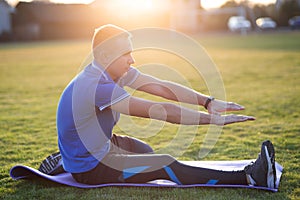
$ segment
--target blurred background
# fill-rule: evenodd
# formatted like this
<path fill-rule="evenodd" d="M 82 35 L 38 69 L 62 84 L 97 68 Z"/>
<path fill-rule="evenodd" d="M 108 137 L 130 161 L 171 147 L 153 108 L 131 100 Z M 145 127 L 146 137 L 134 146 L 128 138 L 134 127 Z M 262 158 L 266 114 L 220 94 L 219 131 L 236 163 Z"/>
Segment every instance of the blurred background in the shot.
<path fill-rule="evenodd" d="M 0 41 L 7 41 L 34 40 L 89 38 L 91 37 L 95 28 L 103 24 L 112 23 L 130 30 L 145 27 L 156 27 L 169 28 L 187 33 L 236 32 L 244 34 L 250 32 L 273 31 L 290 31 L 300 28 L 300 0 L 232 0 L 228 1 L 224 0 L 121 0 L 37 0 L 30 1 L 8 0 L 0 0 Z"/>

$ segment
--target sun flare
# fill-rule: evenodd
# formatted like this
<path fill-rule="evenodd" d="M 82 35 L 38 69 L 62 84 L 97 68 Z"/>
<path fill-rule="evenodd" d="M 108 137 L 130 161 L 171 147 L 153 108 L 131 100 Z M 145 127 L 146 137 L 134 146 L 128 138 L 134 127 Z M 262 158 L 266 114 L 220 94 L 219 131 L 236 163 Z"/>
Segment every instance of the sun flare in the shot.
<path fill-rule="evenodd" d="M 121 6 L 127 9 L 134 10 L 147 10 L 152 9 L 153 4 L 152 0 L 117 0 L 114 2 L 120 5 L 118 6 Z"/>

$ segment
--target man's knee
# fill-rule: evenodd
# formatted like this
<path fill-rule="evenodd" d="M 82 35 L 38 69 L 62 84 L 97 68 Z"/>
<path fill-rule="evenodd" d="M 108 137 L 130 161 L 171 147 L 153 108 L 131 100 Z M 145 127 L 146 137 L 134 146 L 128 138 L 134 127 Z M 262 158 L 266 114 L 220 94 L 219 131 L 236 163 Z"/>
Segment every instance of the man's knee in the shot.
<path fill-rule="evenodd" d="M 153 153 L 153 149 L 146 143 L 138 139 L 132 137 L 126 136 L 122 136 L 114 134 L 112 140 L 111 140 L 114 145 L 115 145 L 123 151 L 129 153 L 135 153 L 139 154 L 146 153 Z"/>
<path fill-rule="evenodd" d="M 134 139 L 135 144 L 134 147 L 135 145 L 134 152 L 137 153 L 154 153 L 154 151 L 151 146 L 144 142 L 140 140 L 136 139 Z"/>

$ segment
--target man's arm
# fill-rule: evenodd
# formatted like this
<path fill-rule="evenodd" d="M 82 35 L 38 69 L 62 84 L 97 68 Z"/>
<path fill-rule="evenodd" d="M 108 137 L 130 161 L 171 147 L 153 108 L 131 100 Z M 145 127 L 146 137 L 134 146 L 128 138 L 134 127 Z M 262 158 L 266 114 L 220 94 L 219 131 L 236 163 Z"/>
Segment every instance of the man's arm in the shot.
<path fill-rule="evenodd" d="M 207 98 L 208 97 L 204 95 L 191 89 L 173 82 L 162 80 L 152 76 L 145 74 L 141 73 L 138 77 L 133 83 L 130 87 L 145 92 L 158 96 L 171 100 L 186 103 L 198 105 L 204 105 L 205 102 Z"/>
<path fill-rule="evenodd" d="M 242 122 L 250 120 L 254 120 L 254 118 L 249 116 L 237 115 L 212 115 L 207 113 L 201 112 L 177 105 L 172 103 L 160 102 L 156 102 L 143 99 L 131 96 L 130 96 L 112 105 L 111 109 L 124 114 L 134 116 L 154 119 L 158 120 L 165 121 L 176 124 L 193 125 L 200 125 L 209 124 L 224 125 L 238 122 Z"/>
<path fill-rule="evenodd" d="M 171 100 L 186 103 L 197 105 L 201 105 L 204 106 L 207 101 L 209 97 L 189 88 L 186 87 L 173 82 L 165 81 L 146 74 L 141 73 L 135 81 L 130 87 L 142 91 L 158 96 Z M 227 111 L 233 111 L 244 110 L 244 107 L 238 104 L 231 102 L 227 102 L 220 100 L 213 100 L 207 105 L 208 113 L 216 114 Z"/>

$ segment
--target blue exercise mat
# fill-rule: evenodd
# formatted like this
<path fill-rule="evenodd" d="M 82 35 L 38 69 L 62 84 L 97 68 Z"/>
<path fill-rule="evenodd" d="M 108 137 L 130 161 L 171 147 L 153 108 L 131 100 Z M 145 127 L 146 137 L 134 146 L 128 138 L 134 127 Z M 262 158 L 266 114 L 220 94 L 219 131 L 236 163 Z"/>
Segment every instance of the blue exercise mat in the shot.
<path fill-rule="evenodd" d="M 83 188 L 98 188 L 111 186 L 126 187 L 130 186 L 133 187 L 173 187 L 178 188 L 201 187 L 226 188 L 245 188 L 265 190 L 276 192 L 278 191 L 280 180 L 282 174 L 283 168 L 280 164 L 276 162 L 276 171 L 277 177 L 276 184 L 276 188 L 271 188 L 254 186 L 242 185 L 224 185 L 202 184 L 178 185 L 172 181 L 164 180 L 157 180 L 146 183 L 137 183 L 139 184 L 131 183 L 114 183 L 94 185 L 90 185 L 79 183 L 75 181 L 70 173 L 64 173 L 53 176 L 44 174 L 36 169 L 23 165 L 17 165 L 11 168 L 10 172 L 10 176 L 15 180 L 24 179 L 30 179 L 41 178 L 61 184 L 74 187 Z M 238 161 L 181 161 L 181 162 L 189 165 L 214 169 L 220 169 L 226 171 L 238 170 L 242 169 L 247 165 L 254 160 L 240 160 Z"/>

